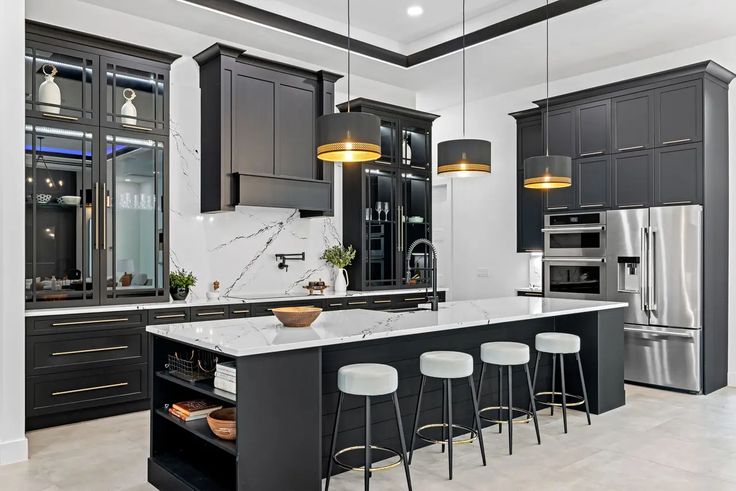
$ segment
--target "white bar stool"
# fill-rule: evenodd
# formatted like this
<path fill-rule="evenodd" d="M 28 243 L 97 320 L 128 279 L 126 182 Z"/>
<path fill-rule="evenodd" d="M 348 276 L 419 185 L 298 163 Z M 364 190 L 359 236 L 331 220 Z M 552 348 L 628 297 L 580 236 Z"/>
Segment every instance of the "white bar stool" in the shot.
<path fill-rule="evenodd" d="M 550 414 L 554 414 L 554 406 L 562 407 L 564 432 L 567 433 L 567 408 L 584 405 L 588 424 L 591 423 L 587 394 L 580 355 L 580 339 L 578 335 L 556 332 L 538 333 L 535 338 L 535 347 L 537 351 L 534 374 L 533 389 L 536 390 L 536 382 L 539 363 L 542 353 L 548 353 L 552 355 L 552 389 L 548 392 L 535 392 L 536 401 L 551 408 Z M 564 359 L 564 354 L 574 354 L 577 361 L 583 396 L 575 395 L 566 393 Z M 561 383 L 561 392 L 555 392 L 556 366 L 556 355 L 559 355 Z M 549 401 L 541 400 L 538 396 L 550 396 Z M 557 395 L 561 396 L 561 404 L 554 401 Z M 568 399 L 575 401 L 568 403 Z"/>
<path fill-rule="evenodd" d="M 480 410 L 480 416 L 482 420 L 498 424 L 500 433 L 504 420 L 502 419 L 503 411 L 507 410 L 507 416 L 509 447 L 509 454 L 512 455 L 513 423 L 526 423 L 533 419 L 538 445 L 541 442 L 533 390 L 528 365 L 530 359 L 529 348 L 526 344 L 514 342 L 488 342 L 481 345 L 481 359 L 483 363 L 477 391 L 479 401 L 481 396 L 482 384 L 487 364 L 498 366 L 499 382 L 498 406 L 487 407 Z M 523 365 L 526 376 L 531 406 L 531 410 L 527 410 L 513 407 L 513 387 L 512 374 L 513 366 L 520 366 Z M 503 366 L 507 368 L 507 405 L 503 406 L 502 397 Z M 483 417 L 484 412 L 498 410 L 498 419 Z M 514 412 L 527 416 L 523 419 L 514 419 Z"/>
<path fill-rule="evenodd" d="M 453 445 L 471 443 L 477 438 L 479 442 L 483 465 L 486 466 L 486 461 L 482 433 L 473 429 L 481 427 L 479 418 L 478 405 L 472 374 L 474 367 L 473 357 L 466 353 L 451 351 L 433 351 L 424 353 L 420 357 L 420 371 L 422 375 L 415 414 L 415 418 L 410 446 L 409 463 L 411 464 L 417 435 L 426 442 L 442 444 L 443 452 L 446 443 L 448 450 L 449 480 L 452 480 L 453 466 Z M 422 396 L 427 377 L 441 379 L 443 384 L 443 423 L 431 423 L 418 428 L 420 415 Z M 466 378 L 470 388 L 474 414 L 473 428 L 453 423 L 452 400 L 452 379 Z M 442 428 L 442 439 L 438 440 L 425 436 L 420 432 L 431 428 Z M 471 437 L 460 439 L 454 439 L 453 432 L 455 428 L 469 432 Z"/>
<path fill-rule="evenodd" d="M 406 455 L 406 447 L 404 433 L 396 391 L 398 387 L 398 373 L 395 368 L 384 364 L 365 363 L 347 365 L 340 368 L 337 375 L 339 393 L 326 479 L 325 491 L 329 489 L 330 480 L 332 472 L 333 462 L 346 470 L 364 471 L 364 489 L 368 491 L 371 473 L 396 467 L 403 462 L 408 489 L 412 490 L 411 478 Z M 401 448 L 401 453 L 391 449 L 377 446 L 371 444 L 371 397 L 389 395 L 392 397 Z M 364 445 L 352 446 L 335 452 L 339 425 L 339 419 L 345 394 L 365 397 L 365 438 Z M 352 467 L 343 462 L 339 457 L 343 454 L 357 450 L 364 450 L 364 465 L 360 467 Z M 397 460 L 388 464 L 377 467 L 371 467 L 373 450 L 384 452 L 396 456 Z"/>

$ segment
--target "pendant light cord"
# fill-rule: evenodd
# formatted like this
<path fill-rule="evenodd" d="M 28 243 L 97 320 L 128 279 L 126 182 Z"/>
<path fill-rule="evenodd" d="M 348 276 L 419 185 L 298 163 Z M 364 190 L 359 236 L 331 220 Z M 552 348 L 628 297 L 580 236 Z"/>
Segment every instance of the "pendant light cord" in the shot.
<path fill-rule="evenodd" d="M 462 132 L 463 138 L 465 138 L 466 116 L 466 71 L 465 40 L 465 0 L 462 0 L 462 99 L 463 97 L 462 106 Z"/>
<path fill-rule="evenodd" d="M 546 13 L 546 94 L 545 137 L 546 156 L 549 156 L 549 0 L 546 0 L 545 15 Z"/>
<path fill-rule="evenodd" d="M 350 87 L 351 75 L 350 77 L 351 69 L 351 33 L 350 10 L 350 0 L 347 0 L 347 60 L 347 95 L 348 99 L 347 112 L 350 113 Z"/>

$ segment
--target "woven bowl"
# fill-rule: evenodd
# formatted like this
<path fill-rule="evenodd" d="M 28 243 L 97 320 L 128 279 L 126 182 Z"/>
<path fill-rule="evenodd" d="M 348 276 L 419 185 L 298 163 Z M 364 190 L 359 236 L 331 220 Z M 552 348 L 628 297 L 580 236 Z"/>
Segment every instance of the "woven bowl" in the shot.
<path fill-rule="evenodd" d="M 283 307 L 271 309 L 273 313 L 282 324 L 286 327 L 309 327 L 317 318 L 321 314 L 322 310 L 321 308 L 313 307 L 307 307 L 296 306 L 294 307 Z"/>
<path fill-rule="evenodd" d="M 219 438 L 226 440 L 236 440 L 236 408 L 232 407 L 230 408 L 225 408 L 214 411 L 207 416 L 207 423 L 214 434 Z"/>

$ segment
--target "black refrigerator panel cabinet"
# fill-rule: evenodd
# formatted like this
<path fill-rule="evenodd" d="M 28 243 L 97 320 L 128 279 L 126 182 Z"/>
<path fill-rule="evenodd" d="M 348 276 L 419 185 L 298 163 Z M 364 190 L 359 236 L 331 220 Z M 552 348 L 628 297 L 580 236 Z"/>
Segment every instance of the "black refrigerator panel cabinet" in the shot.
<path fill-rule="evenodd" d="M 613 203 L 612 208 L 629 208 L 650 206 L 652 202 L 651 198 L 653 185 L 654 171 L 654 151 L 650 150 L 613 154 L 612 159 Z"/>

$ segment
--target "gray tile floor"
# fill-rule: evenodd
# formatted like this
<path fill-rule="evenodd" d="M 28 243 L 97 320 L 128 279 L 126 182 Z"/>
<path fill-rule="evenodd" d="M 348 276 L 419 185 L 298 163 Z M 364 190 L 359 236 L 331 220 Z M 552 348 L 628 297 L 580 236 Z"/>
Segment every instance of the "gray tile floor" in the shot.
<path fill-rule="evenodd" d="M 551 418 L 546 410 L 541 416 L 542 445 L 537 447 L 532 425 L 515 425 L 515 455 L 508 456 L 506 435 L 487 428 L 485 435 L 488 466 L 482 468 L 476 444 L 455 446 L 455 479 L 448 482 L 446 456 L 435 446 L 415 452 L 412 474 L 416 491 L 468 491 L 498 489 L 529 489 L 533 488 L 591 490 L 605 489 L 648 490 L 736 490 L 736 388 L 727 388 L 707 396 L 693 396 L 627 385 L 627 406 L 593 419 L 593 426 L 587 427 L 583 413 L 571 412 L 569 433 L 564 436 L 559 411 Z M 0 467 L 0 490 L 151 490 L 146 481 L 146 459 L 148 451 L 148 414 L 143 412 L 32 432 L 28 434 L 31 458 L 27 462 Z M 400 469 L 375 474 L 370 484 L 373 490 L 404 490 L 404 476 Z M 360 473 L 344 473 L 333 478 L 331 490 L 342 491 L 363 489 Z"/>

